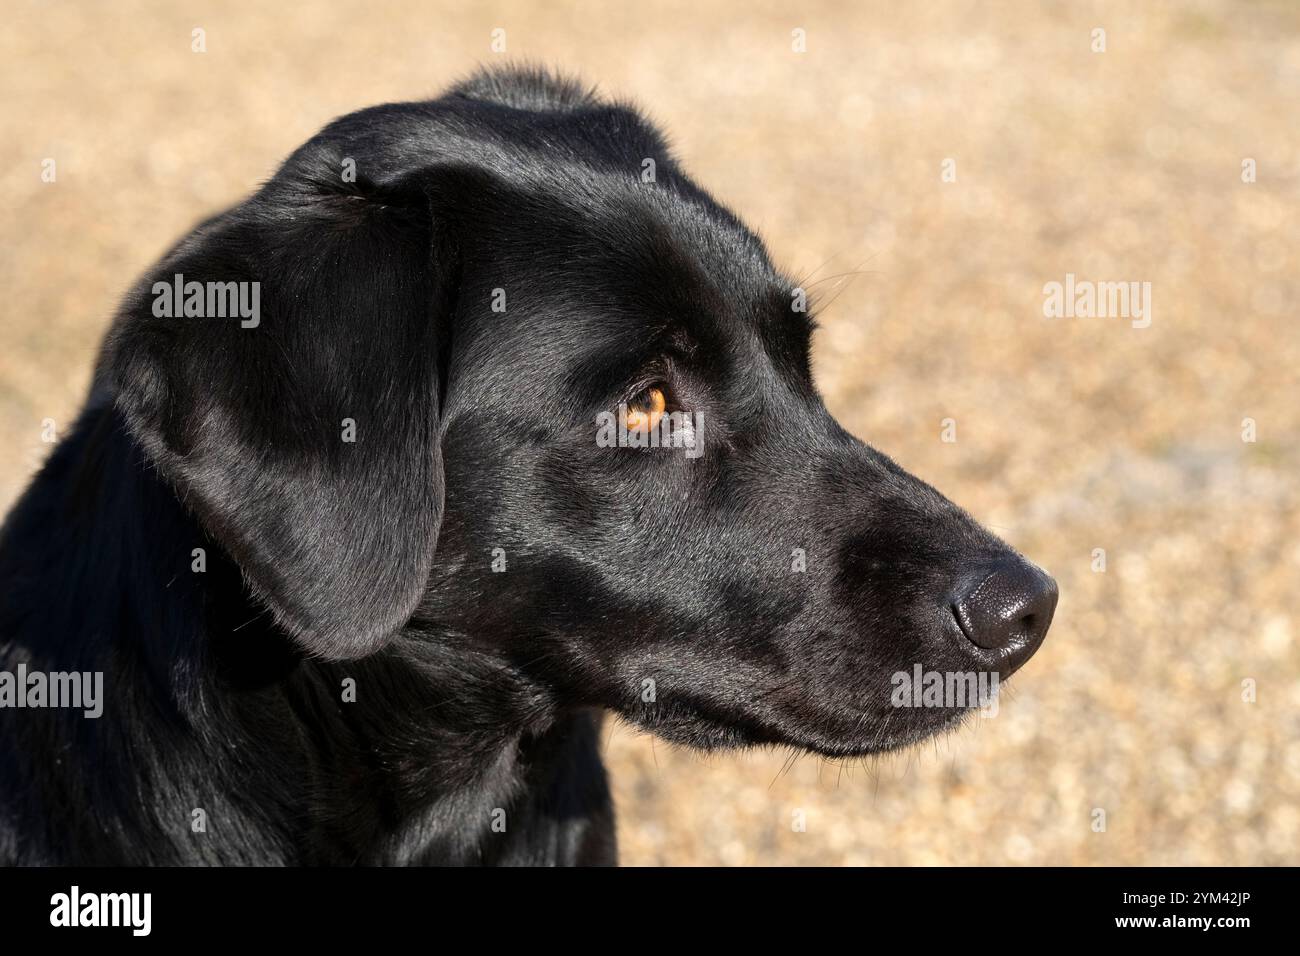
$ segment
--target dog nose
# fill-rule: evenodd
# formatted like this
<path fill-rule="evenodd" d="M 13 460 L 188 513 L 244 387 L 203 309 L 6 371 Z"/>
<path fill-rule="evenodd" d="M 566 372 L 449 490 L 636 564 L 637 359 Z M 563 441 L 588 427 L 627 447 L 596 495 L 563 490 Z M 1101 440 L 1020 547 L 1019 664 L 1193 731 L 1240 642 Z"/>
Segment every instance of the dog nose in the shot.
<path fill-rule="evenodd" d="M 966 637 L 979 648 L 1009 652 L 1007 663 L 1014 669 L 1030 657 L 1042 642 L 1050 625 L 1058 599 L 1058 588 L 1054 579 L 1033 564 L 1017 557 L 1010 557 L 971 575 L 975 583 L 953 603 L 954 613 Z"/>

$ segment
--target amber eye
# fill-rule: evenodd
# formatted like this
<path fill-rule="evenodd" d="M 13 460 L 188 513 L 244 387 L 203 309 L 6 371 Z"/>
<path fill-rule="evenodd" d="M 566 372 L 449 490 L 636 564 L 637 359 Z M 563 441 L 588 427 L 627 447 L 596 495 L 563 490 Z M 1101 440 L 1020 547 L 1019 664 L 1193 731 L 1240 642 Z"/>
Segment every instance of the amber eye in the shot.
<path fill-rule="evenodd" d="M 626 421 L 627 431 L 650 431 L 657 427 L 666 409 L 666 397 L 664 391 L 657 387 L 649 387 L 635 403 L 629 404 Z"/>

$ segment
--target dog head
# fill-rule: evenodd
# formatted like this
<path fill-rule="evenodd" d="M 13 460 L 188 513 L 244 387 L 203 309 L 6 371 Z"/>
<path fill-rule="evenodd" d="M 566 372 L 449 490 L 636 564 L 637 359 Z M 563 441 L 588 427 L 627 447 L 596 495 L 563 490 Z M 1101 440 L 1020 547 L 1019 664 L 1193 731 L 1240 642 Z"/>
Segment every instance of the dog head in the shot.
<path fill-rule="evenodd" d="M 1009 675 L 1038 648 L 1055 609 L 1056 585 L 929 486 L 843 430 L 825 410 L 809 373 L 810 320 L 796 285 L 775 269 L 759 239 L 680 171 L 660 136 L 634 111 L 537 72 L 483 73 L 436 101 L 369 109 L 336 121 L 296 152 L 256 196 L 195 230 L 129 296 L 108 343 L 107 362 L 117 402 L 137 440 L 243 572 L 251 590 L 309 655 L 339 659 L 376 653 L 402 629 L 461 634 L 572 705 L 603 705 L 670 739 L 700 746 L 784 743 L 837 755 L 899 747 L 953 723 L 965 707 L 898 710 L 894 675 L 927 672 Z"/>

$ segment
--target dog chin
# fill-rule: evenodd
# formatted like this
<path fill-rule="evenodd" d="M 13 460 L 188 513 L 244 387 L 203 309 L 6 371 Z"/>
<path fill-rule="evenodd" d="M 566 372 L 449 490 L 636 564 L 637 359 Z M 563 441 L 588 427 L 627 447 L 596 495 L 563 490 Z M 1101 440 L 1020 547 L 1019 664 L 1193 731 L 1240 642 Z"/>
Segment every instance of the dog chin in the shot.
<path fill-rule="evenodd" d="M 935 736 L 957 729 L 979 709 L 946 708 L 909 713 L 904 721 L 892 721 L 887 717 L 864 728 L 858 715 L 846 715 L 843 722 L 856 728 L 854 732 L 826 732 L 797 722 L 782 726 L 768 726 L 757 720 L 725 720 L 697 713 L 668 713 L 623 715 L 636 726 L 670 743 L 700 750 L 741 749 L 755 747 L 788 747 L 830 758 L 851 758 L 878 755 L 905 749 Z"/>
<path fill-rule="evenodd" d="M 904 750 L 933 737 L 959 728 L 973 714 L 973 710 L 947 710 L 941 714 L 912 715 L 905 721 L 878 722 L 870 726 L 861 726 L 853 733 L 827 733 L 796 728 L 765 741 L 813 753 L 826 758 L 854 758 L 874 756 Z"/>

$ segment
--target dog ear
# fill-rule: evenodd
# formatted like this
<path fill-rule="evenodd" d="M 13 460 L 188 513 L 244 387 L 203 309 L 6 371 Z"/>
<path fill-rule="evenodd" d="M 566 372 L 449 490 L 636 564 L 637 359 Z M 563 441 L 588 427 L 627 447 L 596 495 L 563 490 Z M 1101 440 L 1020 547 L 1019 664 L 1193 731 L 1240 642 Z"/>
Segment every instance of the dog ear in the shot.
<path fill-rule="evenodd" d="M 147 275 L 126 300 L 106 345 L 106 368 L 127 427 L 207 530 L 239 564 L 252 591 L 310 655 L 335 659 L 359 657 L 377 650 L 407 622 L 426 588 L 444 504 L 439 438 L 440 367 L 447 354 L 457 278 L 455 231 L 437 211 L 438 179 L 456 172 L 420 165 L 419 135 L 398 143 L 392 124 L 416 122 L 387 110 L 340 120 L 298 151 L 263 189 L 240 206 L 200 226 Z"/>

